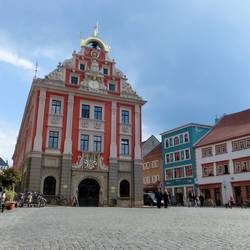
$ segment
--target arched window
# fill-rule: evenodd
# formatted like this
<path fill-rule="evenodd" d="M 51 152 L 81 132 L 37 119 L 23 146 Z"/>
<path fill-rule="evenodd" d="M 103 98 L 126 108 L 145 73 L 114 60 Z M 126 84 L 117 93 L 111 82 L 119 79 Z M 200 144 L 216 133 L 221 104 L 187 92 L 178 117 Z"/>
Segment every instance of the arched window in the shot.
<path fill-rule="evenodd" d="M 122 180 L 120 183 L 120 197 L 130 197 L 130 185 L 128 181 L 126 180 Z"/>
<path fill-rule="evenodd" d="M 55 195 L 56 191 L 56 179 L 54 177 L 50 176 L 49 176 L 44 179 L 43 192 L 44 195 Z"/>
<path fill-rule="evenodd" d="M 179 138 L 176 136 L 174 139 L 174 145 L 178 145 L 179 143 Z"/>

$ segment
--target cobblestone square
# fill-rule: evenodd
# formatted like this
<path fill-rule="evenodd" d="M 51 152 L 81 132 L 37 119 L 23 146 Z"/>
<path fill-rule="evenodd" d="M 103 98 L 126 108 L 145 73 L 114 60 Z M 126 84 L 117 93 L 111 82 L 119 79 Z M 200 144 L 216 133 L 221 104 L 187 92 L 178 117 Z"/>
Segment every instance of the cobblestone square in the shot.
<path fill-rule="evenodd" d="M 206 249 L 250 249 L 250 210 L 237 208 L 230 209 L 220 208 L 188 208 L 172 207 L 167 209 L 147 208 L 83 208 L 61 207 L 47 207 L 43 208 L 25 208 L 7 212 L 0 215 L 0 239 L 1 245 L 0 249 L 114 249 Z"/>

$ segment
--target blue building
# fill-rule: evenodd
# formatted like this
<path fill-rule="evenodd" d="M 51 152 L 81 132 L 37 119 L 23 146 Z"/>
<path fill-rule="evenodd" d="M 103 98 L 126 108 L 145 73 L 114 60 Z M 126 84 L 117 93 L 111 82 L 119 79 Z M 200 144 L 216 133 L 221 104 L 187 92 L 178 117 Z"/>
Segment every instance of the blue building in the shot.
<path fill-rule="evenodd" d="M 169 192 L 174 201 L 181 204 L 187 200 L 188 194 L 190 192 L 196 192 L 195 177 L 196 179 L 195 158 L 193 145 L 211 129 L 211 126 L 191 123 L 179 127 L 162 133 L 162 141 L 163 173 L 164 181 L 163 185 L 165 190 Z"/>

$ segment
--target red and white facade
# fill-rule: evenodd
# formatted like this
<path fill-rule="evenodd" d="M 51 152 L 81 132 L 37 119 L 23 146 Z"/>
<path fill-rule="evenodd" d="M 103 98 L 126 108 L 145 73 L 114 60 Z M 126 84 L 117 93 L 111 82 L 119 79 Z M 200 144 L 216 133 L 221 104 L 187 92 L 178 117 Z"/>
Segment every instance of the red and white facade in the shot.
<path fill-rule="evenodd" d="M 94 34 L 93 36 L 81 41 L 81 49 L 78 53 L 74 52 L 71 59 L 66 60 L 47 76 L 42 79 L 34 79 L 32 85 L 27 102 L 13 158 L 14 166 L 22 172 L 22 191 L 34 191 L 43 192 L 47 194 L 63 196 L 69 200 L 76 195 L 80 199 L 88 199 L 89 197 L 81 197 L 81 188 L 90 188 L 87 183 L 81 184 L 86 179 L 90 182 L 96 182 L 96 198 L 98 198 L 98 205 L 110 205 L 116 203 L 123 206 L 137 206 L 142 204 L 141 121 L 141 107 L 146 102 L 133 91 L 124 74 L 116 68 L 116 63 L 108 57 L 109 47 Z M 47 177 L 51 177 L 52 185 Z M 86 200 L 81 204 L 86 205 Z"/>
<path fill-rule="evenodd" d="M 206 199 L 211 201 L 211 205 L 220 205 L 227 204 L 231 196 L 237 205 L 246 205 L 250 200 L 250 110 L 246 110 L 244 111 L 224 116 L 207 135 L 198 142 L 195 146 L 196 165 L 197 173 L 197 180 L 200 191 L 204 194 Z"/>

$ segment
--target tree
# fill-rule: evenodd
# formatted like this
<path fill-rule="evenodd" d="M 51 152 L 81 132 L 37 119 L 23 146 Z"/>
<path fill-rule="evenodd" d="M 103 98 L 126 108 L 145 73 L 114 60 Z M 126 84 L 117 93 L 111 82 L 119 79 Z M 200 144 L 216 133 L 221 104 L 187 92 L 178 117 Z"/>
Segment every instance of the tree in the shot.
<path fill-rule="evenodd" d="M 12 188 L 21 180 L 19 172 L 15 169 L 13 168 L 9 168 L 1 171 L 0 176 L 0 185 L 1 185 L 6 188 Z"/>

